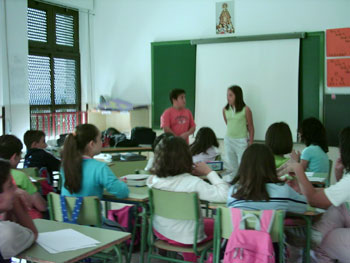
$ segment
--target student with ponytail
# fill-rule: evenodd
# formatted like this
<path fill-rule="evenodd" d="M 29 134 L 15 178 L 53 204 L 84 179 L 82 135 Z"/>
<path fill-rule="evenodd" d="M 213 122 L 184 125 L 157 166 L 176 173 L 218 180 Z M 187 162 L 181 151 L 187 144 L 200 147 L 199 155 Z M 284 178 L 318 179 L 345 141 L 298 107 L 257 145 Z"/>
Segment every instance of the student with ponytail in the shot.
<path fill-rule="evenodd" d="M 77 126 L 75 132 L 68 135 L 65 141 L 62 156 L 63 167 L 62 180 L 62 189 L 61 194 L 65 196 L 74 196 L 78 197 L 91 196 L 97 196 L 101 199 L 104 189 L 119 198 L 128 198 L 129 190 L 126 184 L 118 179 L 110 169 L 107 164 L 93 159 L 94 155 L 99 154 L 102 148 L 101 134 L 97 127 L 91 124 L 82 124 Z"/>

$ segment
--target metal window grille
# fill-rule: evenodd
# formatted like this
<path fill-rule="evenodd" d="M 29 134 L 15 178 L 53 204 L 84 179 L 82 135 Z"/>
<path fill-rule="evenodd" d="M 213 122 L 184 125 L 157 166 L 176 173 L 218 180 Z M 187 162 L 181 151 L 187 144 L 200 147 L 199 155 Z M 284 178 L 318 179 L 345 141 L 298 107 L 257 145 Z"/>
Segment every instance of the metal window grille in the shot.
<path fill-rule="evenodd" d="M 74 125 L 86 122 L 80 111 L 81 105 L 80 92 L 80 60 L 79 45 L 78 22 L 78 13 L 77 11 L 31 0 L 28 1 L 28 31 L 29 51 L 28 62 L 29 76 L 30 120 L 32 129 L 39 129 L 53 136 L 74 130 Z"/>

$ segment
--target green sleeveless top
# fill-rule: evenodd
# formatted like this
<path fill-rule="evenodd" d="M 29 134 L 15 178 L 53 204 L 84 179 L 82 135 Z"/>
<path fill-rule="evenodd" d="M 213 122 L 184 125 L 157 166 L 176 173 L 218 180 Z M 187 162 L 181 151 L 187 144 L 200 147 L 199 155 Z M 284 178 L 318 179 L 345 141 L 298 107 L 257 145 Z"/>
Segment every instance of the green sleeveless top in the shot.
<path fill-rule="evenodd" d="M 227 129 L 226 136 L 233 139 L 238 139 L 247 138 L 248 131 L 247 130 L 247 123 L 245 111 L 245 107 L 239 112 L 238 113 L 231 107 L 227 110 L 225 110 L 225 114 L 227 122 Z"/>
<path fill-rule="evenodd" d="M 274 155 L 275 160 L 276 168 L 278 168 L 288 161 L 289 159 L 290 161 L 290 158 L 286 158 L 278 155 Z"/>

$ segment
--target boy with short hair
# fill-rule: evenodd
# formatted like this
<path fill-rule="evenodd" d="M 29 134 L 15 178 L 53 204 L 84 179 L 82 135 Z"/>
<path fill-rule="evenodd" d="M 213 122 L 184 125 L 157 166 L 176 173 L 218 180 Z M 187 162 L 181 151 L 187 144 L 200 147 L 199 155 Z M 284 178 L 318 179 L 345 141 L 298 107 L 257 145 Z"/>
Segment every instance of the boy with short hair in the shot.
<path fill-rule="evenodd" d="M 190 110 L 186 108 L 186 100 L 185 91 L 182 89 L 173 89 L 169 95 L 170 100 L 173 106 L 165 110 L 161 117 L 161 128 L 163 128 L 164 132 L 168 132 L 181 137 L 189 143 L 189 136 L 194 133 L 196 126 L 192 114 Z"/>
<path fill-rule="evenodd" d="M 24 172 L 15 169 L 17 166 L 21 158 L 21 152 L 23 145 L 21 141 L 17 137 L 13 135 L 2 135 L 0 138 L 0 158 L 2 158 L 9 161 L 11 166 L 11 173 L 12 177 L 16 184 L 19 188 L 25 191 L 29 194 L 29 203 L 31 206 L 30 214 L 32 218 L 38 218 L 42 217 L 40 212 L 46 211 L 47 206 L 46 202 L 40 194 L 35 186 L 30 180 L 28 176 Z"/>
<path fill-rule="evenodd" d="M 11 167 L 10 162 L 0 159 L 0 212 L 3 216 L 3 218 L 0 222 L 0 262 L 10 262 L 10 258 L 18 254 L 27 248 L 36 240 L 38 233 L 36 228 L 32 220 L 26 212 L 26 208 L 16 194 L 16 188 L 12 181 L 10 170 Z"/>
<path fill-rule="evenodd" d="M 45 134 L 43 131 L 35 130 L 28 130 L 24 135 L 24 142 L 27 148 L 27 152 L 25 156 L 24 168 L 32 167 L 36 167 L 40 170 L 42 168 L 46 168 L 48 173 L 49 178 L 49 182 L 52 183 L 53 181 L 53 171 L 60 171 L 60 164 L 61 164 L 60 160 L 55 157 L 44 149 L 48 146 L 45 141 Z"/>

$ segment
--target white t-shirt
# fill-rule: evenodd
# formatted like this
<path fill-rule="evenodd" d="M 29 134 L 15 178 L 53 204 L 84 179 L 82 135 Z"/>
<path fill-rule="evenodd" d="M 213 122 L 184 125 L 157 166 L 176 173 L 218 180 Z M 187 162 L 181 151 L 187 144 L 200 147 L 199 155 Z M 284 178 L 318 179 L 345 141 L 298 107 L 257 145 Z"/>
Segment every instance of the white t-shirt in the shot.
<path fill-rule="evenodd" d="M 162 178 L 152 175 L 147 179 L 147 187 L 169 191 L 178 192 L 198 192 L 199 199 L 211 202 L 226 202 L 228 193 L 229 185 L 220 178 L 216 172 L 212 171 L 206 176 L 210 183 L 206 182 L 200 178 L 186 173 L 184 174 Z M 155 215 L 153 223 L 153 227 L 161 234 L 169 239 L 185 244 L 193 244 L 195 229 L 195 222 L 191 220 L 182 220 L 170 219 Z M 199 225 L 198 236 L 198 242 L 200 242 L 206 238 L 203 221 L 201 220 Z"/>
<path fill-rule="evenodd" d="M 201 162 L 208 162 L 215 161 L 216 157 L 220 154 L 219 149 L 213 146 L 209 148 L 208 148 L 206 152 L 203 152 L 199 154 L 193 156 L 193 161 L 194 163 Z"/>
<path fill-rule="evenodd" d="M 34 236 L 33 232 L 29 229 L 22 226 L 16 223 L 8 221 L 0 221 L 0 250 L 1 254 L 4 259 L 9 259 L 14 256 L 15 256 L 27 248 L 31 246 L 34 241 Z"/>
<path fill-rule="evenodd" d="M 350 186 L 350 173 L 345 173 L 347 174 L 344 174 L 341 180 L 335 184 L 329 187 L 324 190 L 325 194 L 330 201 L 334 206 L 338 206 L 346 202 L 350 202 L 350 190 L 349 192 Z"/>

